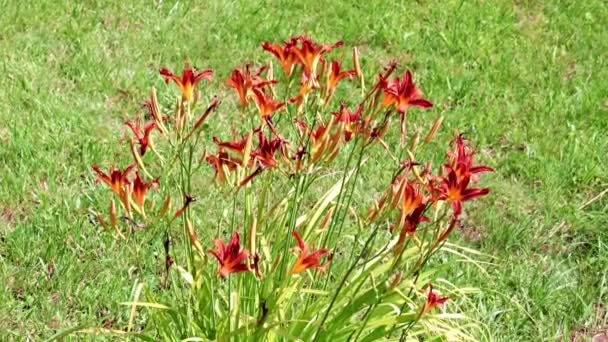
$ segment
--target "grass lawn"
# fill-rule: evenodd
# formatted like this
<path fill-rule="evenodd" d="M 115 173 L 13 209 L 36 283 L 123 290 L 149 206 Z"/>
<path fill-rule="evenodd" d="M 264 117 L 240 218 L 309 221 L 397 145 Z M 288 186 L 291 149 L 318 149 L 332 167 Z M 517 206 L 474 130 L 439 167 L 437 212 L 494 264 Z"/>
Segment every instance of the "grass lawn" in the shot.
<path fill-rule="evenodd" d="M 128 158 L 127 147 L 116 138 L 126 133 L 122 121 L 137 112 L 151 85 L 169 95 L 157 70 L 163 65 L 178 70 L 187 55 L 197 67 L 215 69 L 218 81 L 227 78 L 232 68 L 250 60 L 263 64 L 271 57 L 259 47 L 264 40 L 280 42 L 293 35 L 306 34 L 321 42 L 341 41 L 361 48 L 364 68 L 370 72 L 394 58 L 414 72 L 426 96 L 437 105 L 432 111 L 415 113 L 420 116 L 445 115 L 444 140 L 458 127 L 481 149 L 480 159 L 497 170 L 484 181 L 494 193 L 476 204 L 456 239 L 493 257 L 483 270 L 469 265 L 450 270 L 448 278 L 459 285 L 479 287 L 482 291 L 471 298 L 468 314 L 487 325 L 491 337 L 503 341 L 585 339 L 608 329 L 608 194 L 586 203 L 608 187 L 608 4 L 601 0 L 575 1 L 443 1 L 439 2 L 337 1 L 323 4 L 312 1 L 237 2 L 233 1 L 116 1 L 61 4 L 55 1 L 37 1 L 29 4 L 0 0 L 0 176 L 0 340 L 39 339 L 80 324 L 125 326 L 129 310 L 117 303 L 128 300 L 135 280 L 154 281 L 163 270 L 162 239 L 153 231 L 137 232 L 124 242 L 93 224 L 89 209 L 106 203 L 103 191 L 96 190 L 90 165 Z M 220 211 L 211 194 L 199 193 L 198 210 Z M 226 113 L 209 121 L 218 132 L 229 119 Z M 383 165 L 374 165 L 384 182 Z"/>

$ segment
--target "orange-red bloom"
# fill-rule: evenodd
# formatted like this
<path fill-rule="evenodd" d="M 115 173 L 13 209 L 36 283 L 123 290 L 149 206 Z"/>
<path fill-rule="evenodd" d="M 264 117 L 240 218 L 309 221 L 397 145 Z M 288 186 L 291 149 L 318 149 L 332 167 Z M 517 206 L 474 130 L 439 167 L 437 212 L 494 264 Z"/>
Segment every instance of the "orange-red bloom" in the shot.
<path fill-rule="evenodd" d="M 487 188 L 468 188 L 470 181 L 470 174 L 467 174 L 459 178 L 455 170 L 451 169 L 451 167 L 446 167 L 448 173 L 446 177 L 443 177 L 440 190 L 441 192 L 441 199 L 449 201 L 452 204 L 455 216 L 459 216 L 462 211 L 462 203 L 480 197 L 487 195 L 491 190 Z"/>
<path fill-rule="evenodd" d="M 324 264 L 321 263 L 321 258 L 330 253 L 329 249 L 324 248 L 316 251 L 311 251 L 306 243 L 302 239 L 298 232 L 294 231 L 293 235 L 297 242 L 300 255 L 298 259 L 292 269 L 291 273 L 294 274 L 303 272 L 309 269 L 318 269 L 322 271 L 326 271 L 327 262 Z"/>
<path fill-rule="evenodd" d="M 145 182 L 140 176 L 139 172 L 137 172 L 132 184 L 133 184 L 132 195 L 135 202 L 143 211 L 147 192 L 152 188 L 157 189 L 159 185 L 159 177 L 150 182 Z"/>
<path fill-rule="evenodd" d="M 304 68 L 302 83 L 310 81 L 314 83 L 316 82 L 316 71 L 318 64 L 323 58 L 323 54 L 329 52 L 335 48 L 343 46 L 343 42 L 339 41 L 332 45 L 321 44 L 317 44 L 307 37 L 300 37 L 296 38 L 300 41 L 302 47 L 295 46 L 292 51 Z"/>
<path fill-rule="evenodd" d="M 260 68 L 256 74 L 252 73 L 250 65 L 246 65 L 244 69 L 234 69 L 227 82 L 229 87 L 235 89 L 241 102 L 241 106 L 246 107 L 250 98 L 254 97 L 254 89 L 262 89 L 267 86 L 273 85 L 279 83 L 276 81 L 269 81 L 263 80 L 260 76 L 266 69 L 266 67 Z"/>
<path fill-rule="evenodd" d="M 189 63 L 185 63 L 183 73 L 181 77 L 176 75 L 170 71 L 166 68 L 160 68 L 160 74 L 164 77 L 167 84 L 172 81 L 179 87 L 182 92 L 183 99 L 188 102 L 192 101 L 194 90 L 197 85 L 200 81 L 204 79 L 211 80 L 213 75 L 213 70 L 206 70 L 201 72 L 197 72 L 196 69 L 191 67 Z"/>
<path fill-rule="evenodd" d="M 462 135 L 458 135 L 454 141 L 455 149 L 448 154 L 448 167 L 452 169 L 456 173 L 457 179 L 461 180 L 464 176 L 487 172 L 493 172 L 494 170 L 487 166 L 482 165 L 474 166 L 474 158 L 475 152 L 473 148 L 469 145 L 467 140 Z"/>
<path fill-rule="evenodd" d="M 272 99 L 270 96 L 266 95 L 262 89 L 257 88 L 253 90 L 255 97 L 255 102 L 260 114 L 263 118 L 267 120 L 271 118 L 273 114 L 280 110 L 285 106 L 285 102 L 278 102 Z"/>
<path fill-rule="evenodd" d="M 440 296 L 437 292 L 433 290 L 432 284 L 429 284 L 429 291 L 427 296 L 427 300 L 426 302 L 422 314 L 427 313 L 433 310 L 434 308 L 439 307 L 443 307 L 443 306 L 449 299 L 449 297 L 440 297 Z"/>
<path fill-rule="evenodd" d="M 263 80 L 260 76 L 266 69 L 266 67 L 261 68 L 257 73 L 252 73 L 250 65 L 246 65 L 244 69 L 236 68 L 232 73 L 230 79 L 227 80 L 229 87 L 235 89 L 239 97 L 240 102 L 243 107 L 246 107 L 249 102 L 249 99 L 253 97 L 255 89 L 263 89 L 264 87 L 273 85 L 279 82 L 272 80 Z"/>
<path fill-rule="evenodd" d="M 140 155 L 144 155 L 147 151 L 148 147 L 153 148 L 153 144 L 151 134 L 154 129 L 160 129 L 156 121 L 152 121 L 148 123 L 142 128 L 139 122 L 134 122 L 129 120 L 124 123 L 132 130 L 132 131 L 139 144 L 140 148 Z"/>
<path fill-rule="evenodd" d="M 384 94 L 383 107 L 394 106 L 397 111 L 402 114 L 406 114 L 409 107 L 417 107 L 426 109 L 434 106 L 431 102 L 421 97 L 422 93 L 415 85 L 412 78 L 411 72 L 407 70 L 402 81 L 399 77 L 394 80 L 385 84 L 384 87 Z"/>
<path fill-rule="evenodd" d="M 283 138 L 278 136 L 273 138 L 269 140 L 264 134 L 261 129 L 258 132 L 258 145 L 256 150 L 252 151 L 252 157 L 258 164 L 262 169 L 274 168 L 274 167 L 278 166 L 278 162 L 275 156 L 276 152 L 279 151 L 284 152 L 283 149 L 285 146 L 286 142 Z"/>
<path fill-rule="evenodd" d="M 209 250 L 209 252 L 216 257 L 220 265 L 219 274 L 222 279 L 226 279 L 230 274 L 235 273 L 245 272 L 249 270 L 247 263 L 249 252 L 245 249 L 241 248 L 239 232 L 235 232 L 230 242 L 227 246 L 219 239 L 215 240 L 216 250 Z"/>
<path fill-rule="evenodd" d="M 136 165 L 131 165 L 123 171 L 116 168 L 112 168 L 108 174 L 102 171 L 97 165 L 93 165 L 92 167 L 94 171 L 98 174 L 97 182 L 102 181 L 110 186 L 110 187 L 121 199 L 124 193 L 124 188 L 131 183 L 128 177 L 134 169 Z"/>
<path fill-rule="evenodd" d="M 350 79 L 351 81 L 356 74 L 356 70 L 341 71 L 341 62 L 337 61 L 332 61 L 327 77 L 326 84 L 325 86 L 327 99 L 326 102 L 328 102 L 332 99 L 337 87 L 340 82 L 346 78 Z"/>
<path fill-rule="evenodd" d="M 289 76 L 292 74 L 295 66 L 299 62 L 297 56 L 293 52 L 294 48 L 297 44 L 298 38 L 296 37 L 287 42 L 283 46 L 275 44 L 271 44 L 268 42 L 264 42 L 262 46 L 264 50 L 265 50 L 273 54 L 279 61 L 286 75 Z"/>
<path fill-rule="evenodd" d="M 429 221 L 429 219 L 423 215 L 426 210 L 428 204 L 427 199 L 421 191 L 421 186 L 413 184 L 405 179 L 399 191 L 402 197 L 401 204 L 401 210 L 399 218 L 398 226 L 401 230 L 399 241 L 399 245 L 404 242 L 407 235 L 413 235 L 416 231 L 420 223 Z"/>

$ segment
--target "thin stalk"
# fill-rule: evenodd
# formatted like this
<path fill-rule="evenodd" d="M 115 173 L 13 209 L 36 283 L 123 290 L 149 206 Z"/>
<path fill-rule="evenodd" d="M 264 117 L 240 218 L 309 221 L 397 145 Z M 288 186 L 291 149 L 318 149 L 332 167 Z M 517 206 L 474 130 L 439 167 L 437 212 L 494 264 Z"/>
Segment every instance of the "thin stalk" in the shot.
<path fill-rule="evenodd" d="M 313 341 L 317 341 L 320 335 L 320 331 L 325 323 L 336 301 L 338 296 L 343 288 L 348 278 L 354 270 L 358 263 L 361 258 L 367 253 L 367 249 L 374 239 L 377 233 L 376 229 L 369 237 L 365 243 L 364 247 L 359 255 L 348 270 L 342 279 L 332 298 L 332 299 L 315 334 L 315 337 Z"/>

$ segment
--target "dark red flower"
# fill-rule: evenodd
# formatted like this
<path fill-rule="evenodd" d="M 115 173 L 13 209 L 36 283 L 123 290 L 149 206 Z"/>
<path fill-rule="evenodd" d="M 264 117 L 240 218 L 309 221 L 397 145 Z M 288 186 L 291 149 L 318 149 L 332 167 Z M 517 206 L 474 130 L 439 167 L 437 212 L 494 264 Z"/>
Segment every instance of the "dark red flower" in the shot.
<path fill-rule="evenodd" d="M 239 140 L 235 139 L 234 137 L 232 141 L 227 141 L 223 142 L 218 139 L 217 137 L 213 137 L 213 141 L 221 148 L 224 148 L 231 151 L 236 153 L 241 156 L 243 155 L 248 143 L 249 139 L 249 135 L 246 135 Z"/>
<path fill-rule="evenodd" d="M 298 232 L 294 231 L 293 235 L 297 242 L 300 255 L 298 259 L 293 267 L 291 271 L 292 274 L 300 273 L 305 271 L 309 269 L 318 269 L 322 271 L 326 271 L 327 262 L 324 264 L 321 263 L 321 258 L 326 255 L 330 253 L 329 249 L 324 248 L 316 251 L 311 251 L 308 245 L 302 239 Z"/>
<path fill-rule="evenodd" d="M 219 239 L 215 239 L 216 250 L 209 250 L 209 252 L 216 257 L 220 265 L 219 274 L 222 279 L 226 279 L 231 274 L 249 271 L 249 268 L 247 264 L 249 253 L 246 249 L 241 248 L 239 232 L 235 232 L 230 242 L 227 246 Z"/>
<path fill-rule="evenodd" d="M 251 153 L 252 158 L 255 160 L 260 168 L 265 169 L 273 168 L 278 166 L 278 162 L 275 156 L 278 150 L 279 151 L 283 152 L 283 148 L 285 147 L 286 141 L 282 138 L 278 136 L 271 139 L 268 139 L 260 129 L 258 132 L 258 145 L 256 149 Z"/>
<path fill-rule="evenodd" d="M 441 308 L 449 299 L 449 297 L 440 297 L 440 296 L 437 292 L 433 290 L 433 288 L 432 284 L 429 284 L 429 291 L 427 296 L 427 300 L 424 307 L 423 312 L 423 314 L 432 311 L 434 308 L 439 307 Z"/>
<path fill-rule="evenodd" d="M 170 71 L 166 68 L 160 68 L 160 74 L 164 77 L 167 84 L 172 81 L 179 87 L 182 92 L 183 99 L 188 102 L 192 101 L 194 90 L 197 85 L 200 81 L 204 79 L 211 80 L 213 75 L 213 70 L 206 70 L 201 72 L 197 72 L 195 68 L 192 68 L 187 61 L 184 65 L 183 73 L 181 77 L 176 75 Z"/>
<path fill-rule="evenodd" d="M 149 147 L 153 148 L 153 144 L 151 134 L 154 129 L 159 129 L 156 121 L 152 121 L 148 123 L 142 128 L 140 122 L 134 122 L 129 120 L 124 123 L 132 130 L 132 131 L 139 144 L 140 148 L 140 155 L 144 155 L 147 151 Z"/>

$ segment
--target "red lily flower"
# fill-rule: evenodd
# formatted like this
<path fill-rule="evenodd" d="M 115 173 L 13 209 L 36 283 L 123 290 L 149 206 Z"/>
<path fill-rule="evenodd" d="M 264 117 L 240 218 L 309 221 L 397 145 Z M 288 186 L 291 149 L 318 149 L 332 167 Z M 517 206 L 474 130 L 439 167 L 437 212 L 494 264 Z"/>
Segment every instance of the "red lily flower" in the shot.
<path fill-rule="evenodd" d="M 299 61 L 304 67 L 303 82 L 309 82 L 316 83 L 316 71 L 318 63 L 323 60 L 323 54 L 329 52 L 335 48 L 343 46 L 343 42 L 339 41 L 332 45 L 321 44 L 317 44 L 307 37 L 297 37 L 301 44 L 301 47 L 294 47 L 292 51 Z"/>
<path fill-rule="evenodd" d="M 261 89 L 253 89 L 255 97 L 255 102 L 260 113 L 263 118 L 267 120 L 271 118 L 274 113 L 280 110 L 285 106 L 285 102 L 279 102 L 275 101 L 270 97 L 265 94 Z"/>
<path fill-rule="evenodd" d="M 440 199 L 449 201 L 452 204 L 455 216 L 459 216 L 462 211 L 462 203 L 480 197 L 487 195 L 491 190 L 488 188 L 468 188 L 470 181 L 470 175 L 466 174 L 459 179 L 456 171 L 447 166 L 449 172 L 447 176 L 442 179 L 442 184 L 440 189 L 441 193 Z"/>
<path fill-rule="evenodd" d="M 303 272 L 309 269 L 318 269 L 322 271 L 326 270 L 327 263 L 321 264 L 320 259 L 324 256 L 330 253 L 329 249 L 324 248 L 316 251 L 310 251 L 308 246 L 302 239 L 298 232 L 294 231 L 293 235 L 296 240 L 298 244 L 300 255 L 293 268 L 292 269 L 291 273 L 294 274 Z"/>
<path fill-rule="evenodd" d="M 387 83 L 384 87 L 384 94 L 383 107 L 395 106 L 396 109 L 399 113 L 406 114 L 409 107 L 417 107 L 426 109 L 428 108 L 432 108 L 433 104 L 429 101 L 422 98 L 422 93 L 415 85 L 412 78 L 411 72 L 407 70 L 402 81 L 398 77 L 394 80 Z"/>
<path fill-rule="evenodd" d="M 413 235 L 421 222 L 429 222 L 430 220 L 423 215 L 427 207 L 427 200 L 420 190 L 421 190 L 420 186 L 415 185 L 406 180 L 406 181 L 399 191 L 402 195 L 401 210 L 399 218 L 398 225 L 401 229 L 399 244 L 405 241 L 406 235 Z"/>
<path fill-rule="evenodd" d="M 402 210 L 405 215 L 410 215 L 418 208 L 426 202 L 425 196 L 421 193 L 420 188 L 414 185 L 410 182 L 408 182 L 404 189 L 402 205 Z"/>
<path fill-rule="evenodd" d="M 455 171 L 456 175 L 459 180 L 468 175 L 473 175 L 485 172 L 493 172 L 494 170 L 487 166 L 482 165 L 478 166 L 474 166 L 474 158 L 475 152 L 463 135 L 458 135 L 454 141 L 455 148 L 452 152 L 448 153 L 448 158 L 449 162 L 447 166 Z"/>
<path fill-rule="evenodd" d="M 143 180 L 138 171 L 133 181 L 132 195 L 136 204 L 143 210 L 147 193 L 151 188 L 157 189 L 159 186 L 159 178 L 157 178 L 152 181 L 147 183 Z"/>
<path fill-rule="evenodd" d="M 181 77 L 177 76 L 166 68 L 160 68 L 160 74 L 164 77 L 167 84 L 171 81 L 175 82 L 182 92 L 183 99 L 188 102 L 192 101 L 194 90 L 197 85 L 202 79 L 212 80 L 213 70 L 207 70 L 197 73 L 196 69 L 191 67 L 189 63 L 185 62 L 183 73 Z"/>
<path fill-rule="evenodd" d="M 153 148 L 153 143 L 151 138 L 151 134 L 154 129 L 158 129 L 160 130 L 158 125 L 156 121 L 152 121 L 146 124 L 142 129 L 140 124 L 129 120 L 124 123 L 132 130 L 132 131 L 140 146 L 140 155 L 143 156 L 146 152 L 149 147 Z"/>
<path fill-rule="evenodd" d="M 212 155 L 206 157 L 206 161 L 214 167 L 215 171 L 215 175 L 217 179 L 219 179 L 220 183 L 225 183 L 228 174 L 236 169 L 242 163 L 240 159 L 233 158 L 221 148 L 216 156 Z"/>
<path fill-rule="evenodd" d="M 419 225 L 424 222 L 430 222 L 429 218 L 423 215 L 426 210 L 428 206 L 427 204 L 422 204 L 414 209 L 412 213 L 400 219 L 398 223 L 401 230 L 400 231 L 399 239 L 397 245 L 398 251 L 403 245 L 407 236 L 413 236 L 417 230 Z"/>
<path fill-rule="evenodd" d="M 264 169 L 273 168 L 278 166 L 278 162 L 275 157 L 276 152 L 283 149 L 285 147 L 286 141 L 282 138 L 278 136 L 270 140 L 265 136 L 261 129 L 258 132 L 258 146 L 256 150 L 251 153 L 253 159 L 256 160 L 260 168 Z"/>
<path fill-rule="evenodd" d="M 233 71 L 230 78 L 226 82 L 228 83 L 229 87 L 235 89 L 239 97 L 242 106 L 245 107 L 249 104 L 249 99 L 254 96 L 254 89 L 263 89 L 264 87 L 273 85 L 279 83 L 274 80 L 266 81 L 259 76 L 266 70 L 266 67 L 262 67 L 257 73 L 253 74 L 251 71 L 250 65 L 246 65 L 244 69 L 240 69 L 238 68 Z"/>
<path fill-rule="evenodd" d="M 213 137 L 213 141 L 214 141 L 218 147 L 227 149 L 232 151 L 240 155 L 242 155 L 243 154 L 248 142 L 249 136 L 247 135 L 245 136 L 239 140 L 233 139 L 233 141 L 228 141 L 224 142 L 220 141 L 217 137 Z"/>
<path fill-rule="evenodd" d="M 394 106 L 400 114 L 402 142 L 403 144 L 405 140 L 406 120 L 407 111 L 409 107 L 417 107 L 425 109 L 432 108 L 433 104 L 429 101 L 421 97 L 422 93 L 415 85 L 412 78 L 411 72 L 407 70 L 402 81 L 398 77 L 394 80 L 390 82 L 382 81 L 384 93 L 384 98 L 382 106 L 383 108 Z"/>
<path fill-rule="evenodd" d="M 295 66 L 299 62 L 297 56 L 293 52 L 294 48 L 297 44 L 299 38 L 293 38 L 287 42 L 283 46 L 271 44 L 268 42 L 264 42 L 262 46 L 264 50 L 265 50 L 275 55 L 281 64 L 284 71 L 287 76 L 291 76 Z"/>
<path fill-rule="evenodd" d="M 429 284 L 429 292 L 427 296 L 427 300 L 423 309 L 422 314 L 424 314 L 429 312 L 433 310 L 434 308 L 439 307 L 441 308 L 449 299 L 449 297 L 440 297 L 440 296 L 437 292 L 433 290 L 433 288 L 432 284 Z"/>
<path fill-rule="evenodd" d="M 242 249 L 240 243 L 240 236 L 238 232 L 235 232 L 230 242 L 227 246 L 219 239 L 215 240 L 215 244 L 218 250 L 209 250 L 209 252 L 216 257 L 220 265 L 219 274 L 222 279 L 226 279 L 231 274 L 249 271 L 249 268 L 246 262 L 250 253 L 246 249 Z"/>
<path fill-rule="evenodd" d="M 356 70 L 341 71 L 341 62 L 337 61 L 332 61 L 327 77 L 326 86 L 326 97 L 327 95 L 326 103 L 330 102 L 333 97 L 336 90 L 337 86 L 343 79 L 347 78 L 351 81 L 356 74 Z"/>
<path fill-rule="evenodd" d="M 116 168 L 112 168 L 108 174 L 102 171 L 97 165 L 93 165 L 92 167 L 94 171 L 98 174 L 97 182 L 102 181 L 110 186 L 110 187 L 118 196 L 122 198 L 124 194 L 124 188 L 131 183 L 128 177 L 134 169 L 136 165 L 131 165 L 123 171 Z"/>

